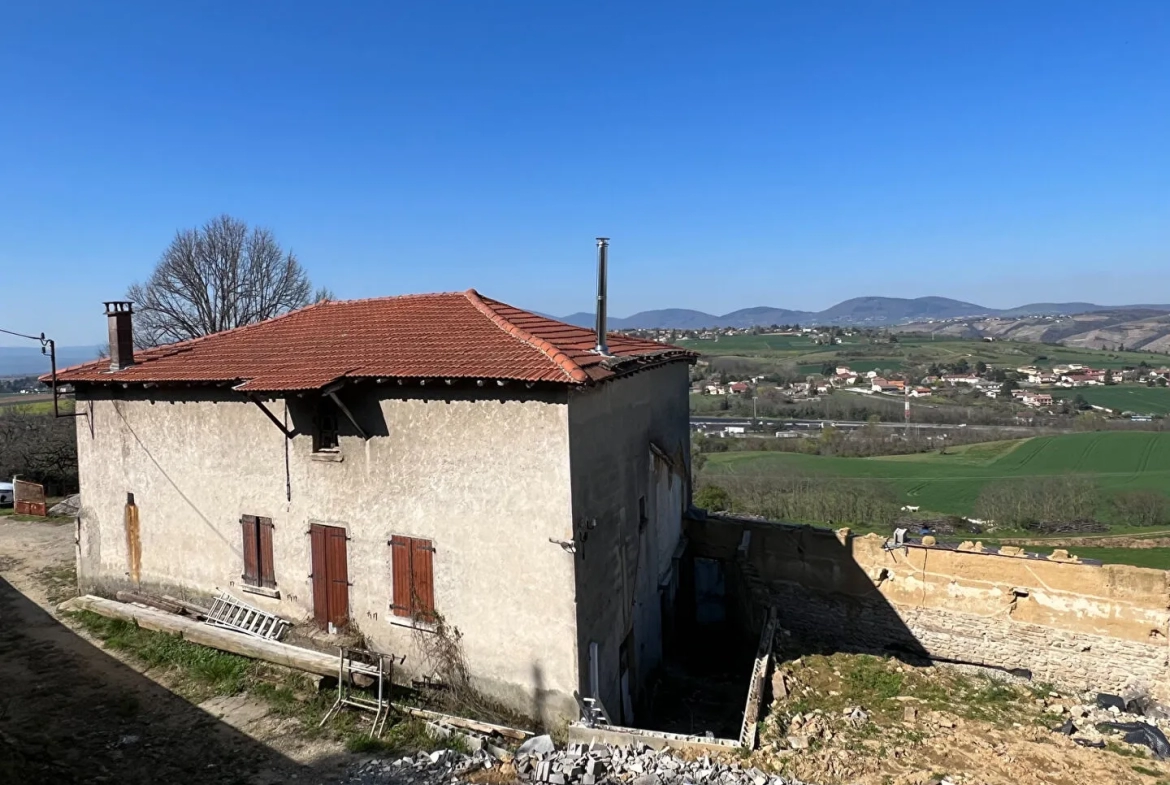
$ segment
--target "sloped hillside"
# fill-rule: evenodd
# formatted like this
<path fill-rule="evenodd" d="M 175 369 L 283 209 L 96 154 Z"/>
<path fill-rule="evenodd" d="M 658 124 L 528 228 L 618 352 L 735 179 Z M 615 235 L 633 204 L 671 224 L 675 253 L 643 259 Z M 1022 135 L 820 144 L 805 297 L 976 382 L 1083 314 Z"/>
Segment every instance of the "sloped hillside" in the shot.
<path fill-rule="evenodd" d="M 1062 344 L 1070 347 L 1115 350 L 1121 348 L 1170 354 L 1170 315 L 1162 311 L 1144 310 L 1101 311 L 1061 317 L 1035 316 L 1016 318 L 996 317 L 907 324 L 899 326 L 896 330 L 967 338 L 993 337 L 998 339 Z"/>

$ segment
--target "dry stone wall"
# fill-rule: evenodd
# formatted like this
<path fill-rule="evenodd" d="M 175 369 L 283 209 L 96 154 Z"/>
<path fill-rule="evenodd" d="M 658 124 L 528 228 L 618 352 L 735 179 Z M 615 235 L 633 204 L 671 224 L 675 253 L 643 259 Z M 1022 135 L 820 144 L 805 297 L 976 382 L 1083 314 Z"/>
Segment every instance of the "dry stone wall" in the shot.
<path fill-rule="evenodd" d="M 1119 565 L 1092 565 L 1037 558 L 914 546 L 892 549 L 878 536 L 853 537 L 844 532 L 731 519 L 691 521 L 687 531 L 696 556 L 721 559 L 742 585 L 749 586 L 755 601 L 777 606 L 779 623 L 797 645 L 846 651 L 892 653 L 908 658 L 950 661 L 1030 671 L 1034 679 L 1073 688 L 1114 691 L 1143 690 L 1169 701 L 1170 603 L 1166 572 Z M 747 548 L 741 548 L 743 531 L 752 533 Z"/>

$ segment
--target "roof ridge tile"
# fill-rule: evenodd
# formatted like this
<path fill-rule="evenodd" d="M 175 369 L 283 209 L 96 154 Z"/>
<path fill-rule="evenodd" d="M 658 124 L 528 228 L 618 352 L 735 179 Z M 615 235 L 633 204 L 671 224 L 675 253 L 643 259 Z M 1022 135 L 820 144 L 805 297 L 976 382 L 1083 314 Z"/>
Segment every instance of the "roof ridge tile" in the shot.
<path fill-rule="evenodd" d="M 578 383 L 585 383 L 590 379 L 583 369 L 565 353 L 545 339 L 541 339 L 513 323 L 486 303 L 474 288 L 470 288 L 464 294 L 471 303 L 494 323 L 507 333 L 540 351 L 556 364 L 569 378 Z"/>

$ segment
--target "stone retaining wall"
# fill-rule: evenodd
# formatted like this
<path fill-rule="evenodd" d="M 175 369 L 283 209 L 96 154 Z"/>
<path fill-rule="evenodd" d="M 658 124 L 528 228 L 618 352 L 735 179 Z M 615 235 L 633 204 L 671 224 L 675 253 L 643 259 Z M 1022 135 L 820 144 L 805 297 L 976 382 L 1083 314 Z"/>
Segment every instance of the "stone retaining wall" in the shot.
<path fill-rule="evenodd" d="M 1034 679 L 1073 688 L 1118 691 L 1139 687 L 1169 700 L 1168 670 L 1170 603 L 1166 572 L 1119 565 L 1093 565 L 914 546 L 889 550 L 880 536 L 851 537 L 846 532 L 732 519 L 690 521 L 688 532 L 694 555 L 719 559 L 750 588 L 757 602 L 777 605 L 780 624 L 796 641 L 846 651 L 888 653 L 1030 671 Z M 747 549 L 738 549 L 744 530 L 752 532 Z"/>

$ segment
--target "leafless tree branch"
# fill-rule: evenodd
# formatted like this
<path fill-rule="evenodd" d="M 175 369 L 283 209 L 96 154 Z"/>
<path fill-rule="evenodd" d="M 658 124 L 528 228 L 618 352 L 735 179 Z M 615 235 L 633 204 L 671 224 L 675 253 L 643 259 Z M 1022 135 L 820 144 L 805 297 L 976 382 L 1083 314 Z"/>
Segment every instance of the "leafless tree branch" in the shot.
<path fill-rule="evenodd" d="M 147 281 L 129 286 L 126 297 L 136 304 L 135 343 L 142 348 L 184 340 L 261 321 L 331 296 L 327 289 L 313 291 L 307 275 L 294 254 L 282 248 L 270 230 L 260 227 L 249 228 L 245 222 L 224 214 L 198 228 L 178 231 Z"/>

